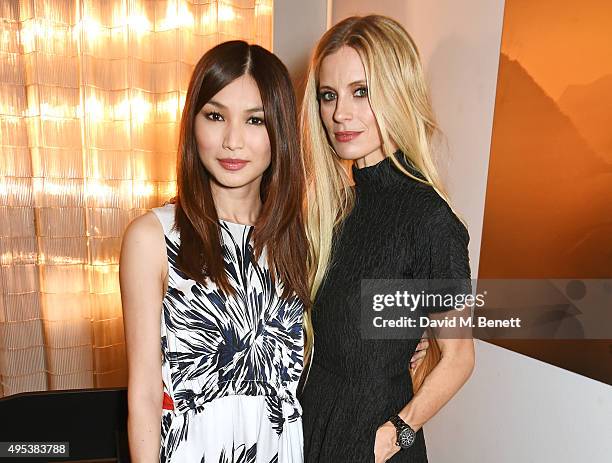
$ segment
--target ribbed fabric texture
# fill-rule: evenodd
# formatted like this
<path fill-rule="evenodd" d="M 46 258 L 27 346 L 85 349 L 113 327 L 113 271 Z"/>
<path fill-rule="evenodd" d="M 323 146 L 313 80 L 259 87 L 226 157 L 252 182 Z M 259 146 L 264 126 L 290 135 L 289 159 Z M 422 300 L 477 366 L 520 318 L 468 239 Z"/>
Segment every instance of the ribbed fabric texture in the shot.
<path fill-rule="evenodd" d="M 468 250 L 469 233 L 443 199 L 430 187 L 414 180 L 397 170 L 391 160 L 387 158 L 374 166 L 353 170 L 356 192 L 356 205 L 336 236 L 332 263 L 328 275 L 317 296 L 313 310 L 313 322 L 315 334 L 315 352 L 308 380 L 298 396 L 302 404 L 306 463 L 372 462 L 376 429 L 405 406 L 414 395 L 408 366 L 419 340 L 371 340 L 361 338 L 360 280 L 368 278 L 387 279 L 470 278 Z M 419 463 L 427 462 L 424 434 L 421 429 L 412 448 L 400 452 L 387 461 Z M 398 151 L 395 155 L 414 175 L 421 176 Z"/>

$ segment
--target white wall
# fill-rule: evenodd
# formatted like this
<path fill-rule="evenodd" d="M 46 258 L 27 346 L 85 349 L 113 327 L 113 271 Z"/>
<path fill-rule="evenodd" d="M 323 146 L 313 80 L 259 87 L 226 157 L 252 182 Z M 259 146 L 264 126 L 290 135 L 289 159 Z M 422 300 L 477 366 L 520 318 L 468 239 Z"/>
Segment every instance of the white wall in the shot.
<path fill-rule="evenodd" d="M 471 380 L 425 427 L 429 458 L 432 463 L 503 463 L 507 462 L 570 463 L 582 462 L 601 463 L 612 461 L 612 387 L 565 370 L 482 341 L 476 341 L 477 365 Z M 332 25 L 351 14 L 379 13 L 398 19 L 413 36 L 419 47 L 432 93 L 434 108 L 441 127 L 446 136 L 450 160 L 444 169 L 453 203 L 468 222 L 471 237 L 470 252 L 473 274 L 477 276 L 481 236 L 504 2 L 499 0 L 333 0 Z"/>
<path fill-rule="evenodd" d="M 332 11 L 332 24 L 350 15 L 376 13 L 387 15 L 401 22 L 417 43 L 431 90 L 434 109 L 445 140 L 440 146 L 438 157 L 439 164 L 454 206 L 468 223 L 470 234 L 470 258 L 473 276 L 478 275 L 478 268 L 490 144 L 503 12 L 503 0 L 463 0 L 459 2 L 450 0 L 334 0 Z"/>
<path fill-rule="evenodd" d="M 466 385 L 425 427 L 425 432 L 430 463 L 608 463 L 612 461 L 612 388 L 605 384 L 482 341 L 476 340 L 477 363 L 473 375 Z"/>
<path fill-rule="evenodd" d="M 306 3 L 302 0 L 278 0 L 274 2 L 273 37 L 273 52 L 284 62 L 290 73 L 300 101 L 303 93 L 302 83 L 306 73 L 311 51 L 317 41 L 327 28 L 329 19 L 328 0 L 310 0 Z"/>

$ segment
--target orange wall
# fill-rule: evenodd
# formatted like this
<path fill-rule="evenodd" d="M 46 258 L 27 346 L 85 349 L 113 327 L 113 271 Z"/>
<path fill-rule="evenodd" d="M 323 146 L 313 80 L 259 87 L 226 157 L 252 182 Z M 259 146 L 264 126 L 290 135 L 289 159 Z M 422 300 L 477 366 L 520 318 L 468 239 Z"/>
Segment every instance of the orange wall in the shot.
<path fill-rule="evenodd" d="M 505 10 L 481 248 L 479 278 L 612 278 L 612 59 L 612 31 L 609 20 L 612 16 L 612 3 L 603 0 L 593 2 L 506 0 Z M 568 369 L 612 384 L 612 365 L 610 361 L 609 342 L 585 341 L 505 341 L 498 344 Z"/>

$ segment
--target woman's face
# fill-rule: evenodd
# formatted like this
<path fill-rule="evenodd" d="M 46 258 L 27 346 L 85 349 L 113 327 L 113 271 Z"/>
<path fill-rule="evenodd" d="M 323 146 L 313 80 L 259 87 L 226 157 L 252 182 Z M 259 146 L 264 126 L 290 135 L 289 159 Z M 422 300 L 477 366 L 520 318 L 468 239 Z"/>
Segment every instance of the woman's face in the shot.
<path fill-rule="evenodd" d="M 322 60 L 319 72 L 319 86 L 318 90 L 320 115 L 330 141 L 338 156 L 347 160 L 356 160 L 359 167 L 375 164 L 384 158 L 379 128 L 373 112 L 369 104 L 365 70 L 359 54 L 352 47 L 344 46 L 336 52 L 327 56 Z"/>
<path fill-rule="evenodd" d="M 248 186 L 259 187 L 263 173 L 271 163 L 271 151 L 269 138 L 265 123 L 262 100 L 256 83 L 251 76 L 245 75 L 231 82 L 211 98 L 195 117 L 194 128 L 199 156 L 204 166 L 218 185 L 229 188 L 238 188 Z"/>

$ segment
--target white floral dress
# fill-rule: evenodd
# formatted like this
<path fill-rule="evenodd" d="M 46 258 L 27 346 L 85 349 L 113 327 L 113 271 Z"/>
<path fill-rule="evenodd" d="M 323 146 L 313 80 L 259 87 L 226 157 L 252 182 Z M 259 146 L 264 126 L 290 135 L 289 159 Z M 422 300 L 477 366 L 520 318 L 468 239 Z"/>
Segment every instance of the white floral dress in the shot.
<path fill-rule="evenodd" d="M 161 321 L 162 371 L 164 394 L 161 428 L 160 462 L 185 463 L 301 463 L 303 459 L 301 409 L 295 395 L 303 364 L 303 337 L 302 324 L 303 306 L 297 297 L 281 298 L 282 286 L 280 282 L 273 283 L 264 255 L 255 263 L 250 238 L 254 227 L 219 220 L 226 273 L 236 293 L 228 296 L 211 283 L 203 285 L 187 277 L 176 265 L 180 234 L 174 229 L 174 203 L 152 209 L 164 227 L 169 272 L 167 291 L 164 298 Z"/>

